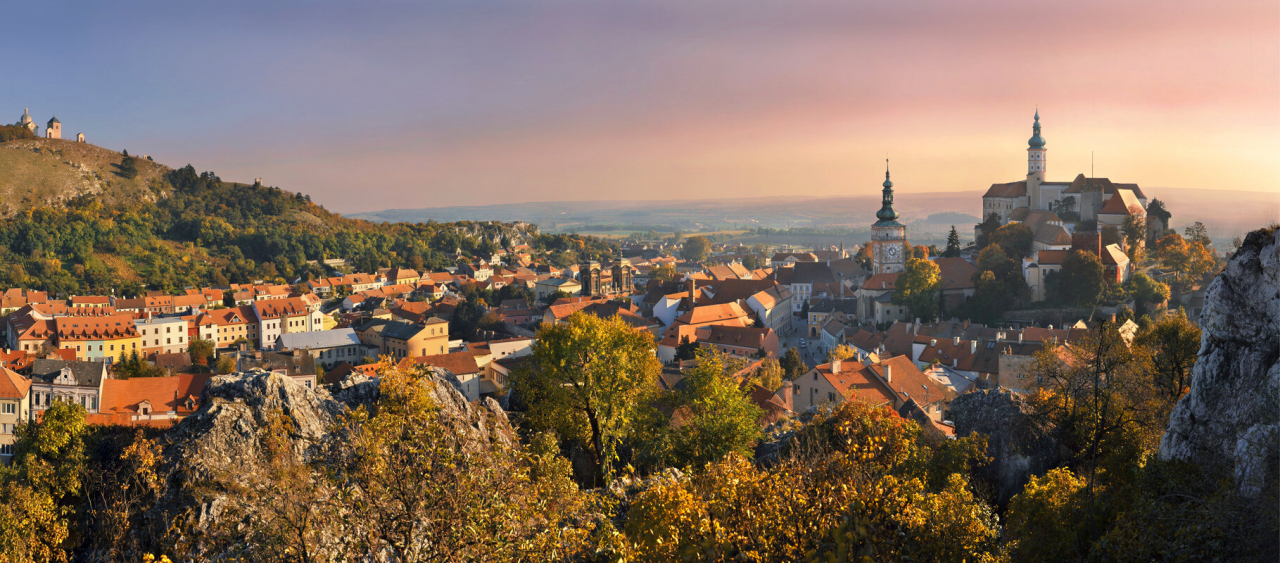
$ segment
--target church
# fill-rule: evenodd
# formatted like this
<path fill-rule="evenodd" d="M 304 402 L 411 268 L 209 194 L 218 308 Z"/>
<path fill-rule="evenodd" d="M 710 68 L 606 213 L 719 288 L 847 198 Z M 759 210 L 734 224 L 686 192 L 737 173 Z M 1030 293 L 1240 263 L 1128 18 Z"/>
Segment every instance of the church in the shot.
<path fill-rule="evenodd" d="M 56 117 L 52 117 L 46 124 L 45 137 L 49 139 L 61 139 L 61 122 Z M 33 135 L 38 136 L 38 126 L 30 115 L 28 108 L 24 108 L 24 112 L 19 121 L 15 125 L 27 128 Z M 77 135 L 77 142 L 85 142 L 85 138 L 82 132 Z"/>
<path fill-rule="evenodd" d="M 872 275 L 867 278 L 857 291 L 858 311 L 861 318 L 879 323 L 906 319 L 909 313 L 904 306 L 895 305 L 891 302 L 896 280 L 903 271 L 911 249 L 906 237 L 907 226 L 898 221 L 900 215 L 893 207 L 893 187 L 886 160 L 886 173 L 882 188 L 882 207 L 876 214 L 877 221 L 871 225 L 872 239 L 868 244 L 872 245 Z"/>

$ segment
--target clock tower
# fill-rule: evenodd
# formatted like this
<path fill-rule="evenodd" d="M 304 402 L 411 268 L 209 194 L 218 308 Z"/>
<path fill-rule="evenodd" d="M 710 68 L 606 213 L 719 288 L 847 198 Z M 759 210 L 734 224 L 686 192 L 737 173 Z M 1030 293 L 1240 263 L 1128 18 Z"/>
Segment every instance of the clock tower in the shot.
<path fill-rule="evenodd" d="M 872 226 L 872 274 L 897 273 L 904 271 L 909 247 L 906 238 L 906 227 L 897 221 L 899 214 L 893 207 L 893 185 L 889 177 L 888 162 L 886 159 L 886 178 L 882 185 L 882 207 L 876 214 L 877 220 Z"/>

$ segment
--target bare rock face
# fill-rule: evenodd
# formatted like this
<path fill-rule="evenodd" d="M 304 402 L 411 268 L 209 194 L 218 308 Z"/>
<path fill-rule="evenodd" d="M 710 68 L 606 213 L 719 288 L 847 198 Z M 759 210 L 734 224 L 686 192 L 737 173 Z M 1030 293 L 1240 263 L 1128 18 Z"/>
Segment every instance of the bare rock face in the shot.
<path fill-rule="evenodd" d="M 988 439 L 988 454 L 994 460 L 980 471 L 982 476 L 997 487 L 997 502 L 1004 504 L 1021 490 L 1031 475 L 1039 475 L 1058 465 L 1060 460 L 1056 443 L 1052 435 L 1054 428 L 1052 424 L 1032 415 L 1024 397 L 1007 390 L 985 390 L 963 394 L 949 405 L 957 436 L 966 436 L 974 432 L 986 435 Z"/>
<path fill-rule="evenodd" d="M 1186 460 L 1209 469 L 1223 468 L 1232 472 L 1241 495 L 1255 496 L 1269 479 L 1274 480 L 1280 468 L 1280 362 L 1280 253 L 1280 228 L 1252 232 L 1206 292 L 1204 309 L 1199 322 L 1203 336 L 1190 390 L 1173 409 L 1159 452 L 1162 460 Z"/>

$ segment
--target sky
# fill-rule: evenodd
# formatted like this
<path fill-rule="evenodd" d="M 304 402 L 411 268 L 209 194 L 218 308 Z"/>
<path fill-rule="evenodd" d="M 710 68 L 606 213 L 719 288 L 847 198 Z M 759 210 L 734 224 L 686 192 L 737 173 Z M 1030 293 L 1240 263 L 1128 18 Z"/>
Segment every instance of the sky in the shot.
<path fill-rule="evenodd" d="M 27 106 L 40 124 L 56 114 L 67 138 L 84 131 L 90 143 L 215 172 L 225 180 L 253 181 L 304 193 L 336 212 L 536 201 L 709 199 L 734 197 L 864 195 L 878 191 L 888 157 L 897 190 L 911 192 L 974 190 L 1024 178 L 1033 112 L 1039 109 L 1047 145 L 1049 180 L 1069 180 L 1082 172 L 1147 186 L 1280 191 L 1280 3 L 1274 0 L 866 1 L 653 0 L 644 2 L 481 1 L 169 1 L 159 2 L 29 2 L 3 10 L 8 23 L 0 44 L 8 68 L 0 85 L 0 109 L 16 120 Z"/>

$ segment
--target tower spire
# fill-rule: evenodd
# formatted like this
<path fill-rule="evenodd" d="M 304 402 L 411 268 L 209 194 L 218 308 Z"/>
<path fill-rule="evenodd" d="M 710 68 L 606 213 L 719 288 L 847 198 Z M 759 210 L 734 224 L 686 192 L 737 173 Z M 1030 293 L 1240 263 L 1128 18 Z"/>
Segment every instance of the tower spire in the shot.
<path fill-rule="evenodd" d="M 876 213 L 876 217 L 881 221 L 891 222 L 897 219 L 900 215 L 893 208 L 893 184 L 890 179 L 889 162 L 886 158 L 886 171 L 885 180 L 882 185 L 883 186 L 882 195 L 882 208 Z"/>

